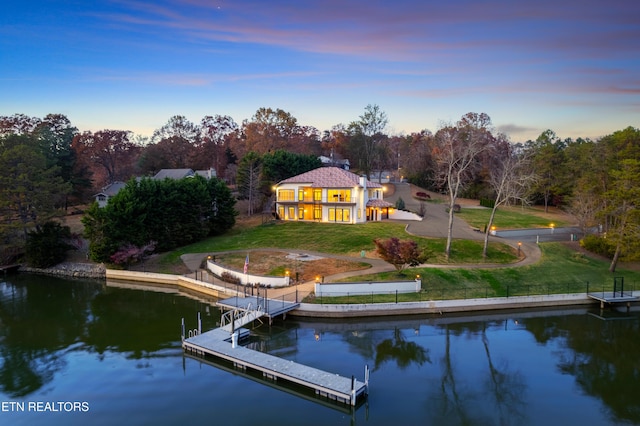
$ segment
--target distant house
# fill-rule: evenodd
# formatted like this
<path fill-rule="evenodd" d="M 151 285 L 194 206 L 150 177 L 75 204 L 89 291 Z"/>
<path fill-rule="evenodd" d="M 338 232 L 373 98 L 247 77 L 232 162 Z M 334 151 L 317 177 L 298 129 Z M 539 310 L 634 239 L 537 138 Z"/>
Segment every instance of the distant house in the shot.
<path fill-rule="evenodd" d="M 158 180 L 162 180 L 166 178 L 173 179 L 180 179 L 192 177 L 199 175 L 207 179 L 216 178 L 216 170 L 212 168 L 208 170 L 201 170 L 195 171 L 191 169 L 162 169 L 151 179 Z M 100 207 L 104 207 L 108 202 L 108 200 L 120 191 L 126 184 L 122 182 L 115 182 L 104 187 L 101 192 L 95 195 L 95 199 L 98 203 Z"/>
<path fill-rule="evenodd" d="M 377 183 L 372 182 L 363 177 L 337 167 L 321 167 L 284 180 L 275 185 L 275 212 L 278 219 L 290 221 L 316 221 L 320 222 L 361 223 L 368 221 L 378 221 L 388 217 L 389 211 L 394 205 L 383 200 L 383 186 Z"/>
<path fill-rule="evenodd" d="M 321 162 L 324 167 L 338 167 L 345 170 L 349 170 L 350 168 L 350 163 L 348 159 L 336 159 L 332 157 L 320 156 L 319 158 Z"/>
<path fill-rule="evenodd" d="M 106 206 L 110 198 L 117 194 L 127 183 L 116 181 L 102 188 L 102 191 L 94 196 L 96 201 L 100 207 Z"/>
<path fill-rule="evenodd" d="M 152 179 L 158 180 L 162 180 L 166 178 L 175 179 L 180 179 L 188 177 L 192 177 L 195 176 L 195 172 L 191 169 L 162 169 L 154 175 Z"/>
<path fill-rule="evenodd" d="M 156 180 L 161 180 L 166 178 L 175 179 L 179 179 L 191 177 L 198 175 L 204 177 L 205 179 L 209 179 L 217 177 L 216 169 L 211 168 L 207 170 L 201 170 L 195 171 L 189 168 L 184 169 L 162 169 L 152 178 Z"/>

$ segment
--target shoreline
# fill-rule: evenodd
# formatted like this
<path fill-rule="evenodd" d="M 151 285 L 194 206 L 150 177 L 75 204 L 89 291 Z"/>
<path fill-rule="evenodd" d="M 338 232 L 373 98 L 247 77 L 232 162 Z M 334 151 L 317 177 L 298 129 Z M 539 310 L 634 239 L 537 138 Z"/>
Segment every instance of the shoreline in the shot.
<path fill-rule="evenodd" d="M 526 309 L 571 306 L 598 306 L 598 302 L 585 293 L 496 297 L 467 299 L 435 300 L 415 302 L 348 304 L 328 304 L 300 303 L 300 307 L 288 313 L 291 316 L 313 318 L 349 318 L 382 317 L 408 315 L 442 315 L 446 313 L 461 313 L 517 309 Z M 101 264 L 75 263 L 65 262 L 54 267 L 44 269 L 21 267 L 19 272 L 78 278 L 97 279 L 116 282 L 119 287 L 139 288 L 141 282 L 174 289 L 188 293 L 197 293 L 206 297 L 222 298 L 243 295 L 233 285 L 223 282 L 219 285 L 183 275 L 108 269 Z M 306 285 L 290 286 L 290 294 L 298 294 L 299 287 Z M 640 291 L 632 292 L 633 296 L 640 295 Z M 633 302 L 629 305 L 638 305 L 639 302 Z"/>

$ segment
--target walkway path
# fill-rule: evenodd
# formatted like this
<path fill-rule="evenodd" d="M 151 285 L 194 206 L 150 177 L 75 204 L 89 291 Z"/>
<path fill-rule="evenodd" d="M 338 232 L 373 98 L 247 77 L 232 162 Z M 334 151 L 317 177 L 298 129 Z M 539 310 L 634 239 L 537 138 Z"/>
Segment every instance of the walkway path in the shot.
<path fill-rule="evenodd" d="M 395 221 L 406 224 L 406 230 L 409 234 L 426 237 L 447 238 L 448 218 L 447 207 L 446 203 L 438 203 L 428 202 L 426 206 L 426 215 L 422 221 Z M 537 244 L 529 242 L 522 242 L 521 252 L 524 256 L 520 261 L 514 264 L 493 264 L 489 263 L 471 264 L 443 264 L 423 264 L 419 267 L 446 268 L 499 268 L 530 265 L 538 262 L 541 258 L 541 253 Z M 332 281 L 338 281 L 344 278 L 390 271 L 394 270 L 393 266 L 380 259 L 353 257 L 301 250 L 295 250 L 296 252 L 319 256 L 343 259 L 360 262 L 365 261 L 371 264 L 371 268 L 361 270 L 339 273 L 325 277 Z M 411 191 L 411 185 L 407 183 L 395 184 L 395 192 L 384 200 L 395 203 L 398 198 L 402 198 L 408 210 L 418 211 L 421 203 L 413 197 Z M 474 230 L 465 222 L 454 217 L 453 239 L 484 240 L 484 234 Z M 276 298 L 293 292 L 297 289 L 300 301 L 314 290 L 315 281 L 310 281 L 292 287 L 269 289 L 269 297 Z M 198 271 L 203 259 L 210 253 L 193 253 L 180 256 L 184 263 L 191 271 Z M 499 241 L 517 248 L 517 241 L 490 236 L 490 241 Z M 267 248 L 260 248 L 259 250 L 270 250 Z M 279 251 L 283 249 L 273 249 Z"/>

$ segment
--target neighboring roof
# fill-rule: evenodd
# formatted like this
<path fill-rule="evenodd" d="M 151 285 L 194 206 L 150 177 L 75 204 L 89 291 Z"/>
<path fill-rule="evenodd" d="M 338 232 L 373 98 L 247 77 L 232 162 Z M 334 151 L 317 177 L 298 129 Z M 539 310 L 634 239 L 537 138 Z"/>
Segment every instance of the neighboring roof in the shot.
<path fill-rule="evenodd" d="M 153 178 L 157 180 L 161 180 L 167 178 L 176 179 L 180 179 L 194 175 L 194 170 L 190 169 L 161 169 Z"/>
<path fill-rule="evenodd" d="M 102 188 L 102 191 L 95 195 L 98 195 L 102 194 L 110 197 L 116 195 L 120 190 L 126 186 L 126 183 L 118 181 L 116 181 Z"/>
<path fill-rule="evenodd" d="M 329 157 L 324 156 L 320 156 L 319 158 L 322 163 L 325 164 L 335 164 L 350 165 L 350 163 L 348 159 L 333 159 Z"/>
<path fill-rule="evenodd" d="M 395 205 L 393 204 L 388 202 L 380 199 L 371 199 L 367 202 L 366 206 L 368 207 L 383 208 L 393 207 Z"/>
<path fill-rule="evenodd" d="M 321 167 L 284 180 L 278 184 L 286 184 L 293 183 L 308 184 L 312 187 L 325 188 L 341 188 L 352 187 L 360 184 L 360 178 L 358 175 L 337 167 Z M 367 188 L 381 188 L 382 185 L 370 181 L 366 181 Z"/>

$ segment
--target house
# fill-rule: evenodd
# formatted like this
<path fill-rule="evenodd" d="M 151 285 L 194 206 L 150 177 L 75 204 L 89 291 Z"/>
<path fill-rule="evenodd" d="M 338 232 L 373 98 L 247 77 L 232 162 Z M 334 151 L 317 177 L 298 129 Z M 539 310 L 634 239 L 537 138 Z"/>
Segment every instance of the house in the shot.
<path fill-rule="evenodd" d="M 205 170 L 201 170 L 195 171 L 189 168 L 183 169 L 161 169 L 152 179 L 158 180 L 162 180 L 166 178 L 175 179 L 180 179 L 184 178 L 193 177 L 199 175 L 205 178 L 205 179 L 209 179 L 217 177 L 216 170 L 212 168 Z"/>
<path fill-rule="evenodd" d="M 192 177 L 199 175 L 207 179 L 216 178 L 216 170 L 212 168 L 208 170 L 201 170 L 195 171 L 191 169 L 162 169 L 151 179 L 158 180 L 162 180 L 166 178 L 173 179 L 179 179 Z M 117 181 L 105 186 L 102 191 L 94 196 L 100 207 L 103 207 L 107 205 L 109 199 L 119 192 L 127 183 Z"/>
<path fill-rule="evenodd" d="M 363 223 L 367 221 L 378 221 L 388 217 L 389 211 L 394 205 L 383 200 L 383 185 L 366 180 L 366 178 L 337 167 L 321 167 L 284 180 L 275 185 L 274 190 L 276 195 L 275 208 L 276 217 L 281 220 L 294 221 L 308 221 L 350 223 Z"/>
<path fill-rule="evenodd" d="M 125 187 L 126 183 L 118 181 L 116 181 L 102 188 L 102 191 L 94 196 L 96 201 L 100 207 L 106 206 L 110 198 L 117 194 L 121 189 Z"/>
<path fill-rule="evenodd" d="M 341 168 L 345 170 L 349 170 L 350 168 L 350 163 L 348 159 L 334 159 L 333 155 L 330 156 L 332 157 L 320 156 L 319 159 L 324 167 L 331 167 L 333 166 Z"/>

